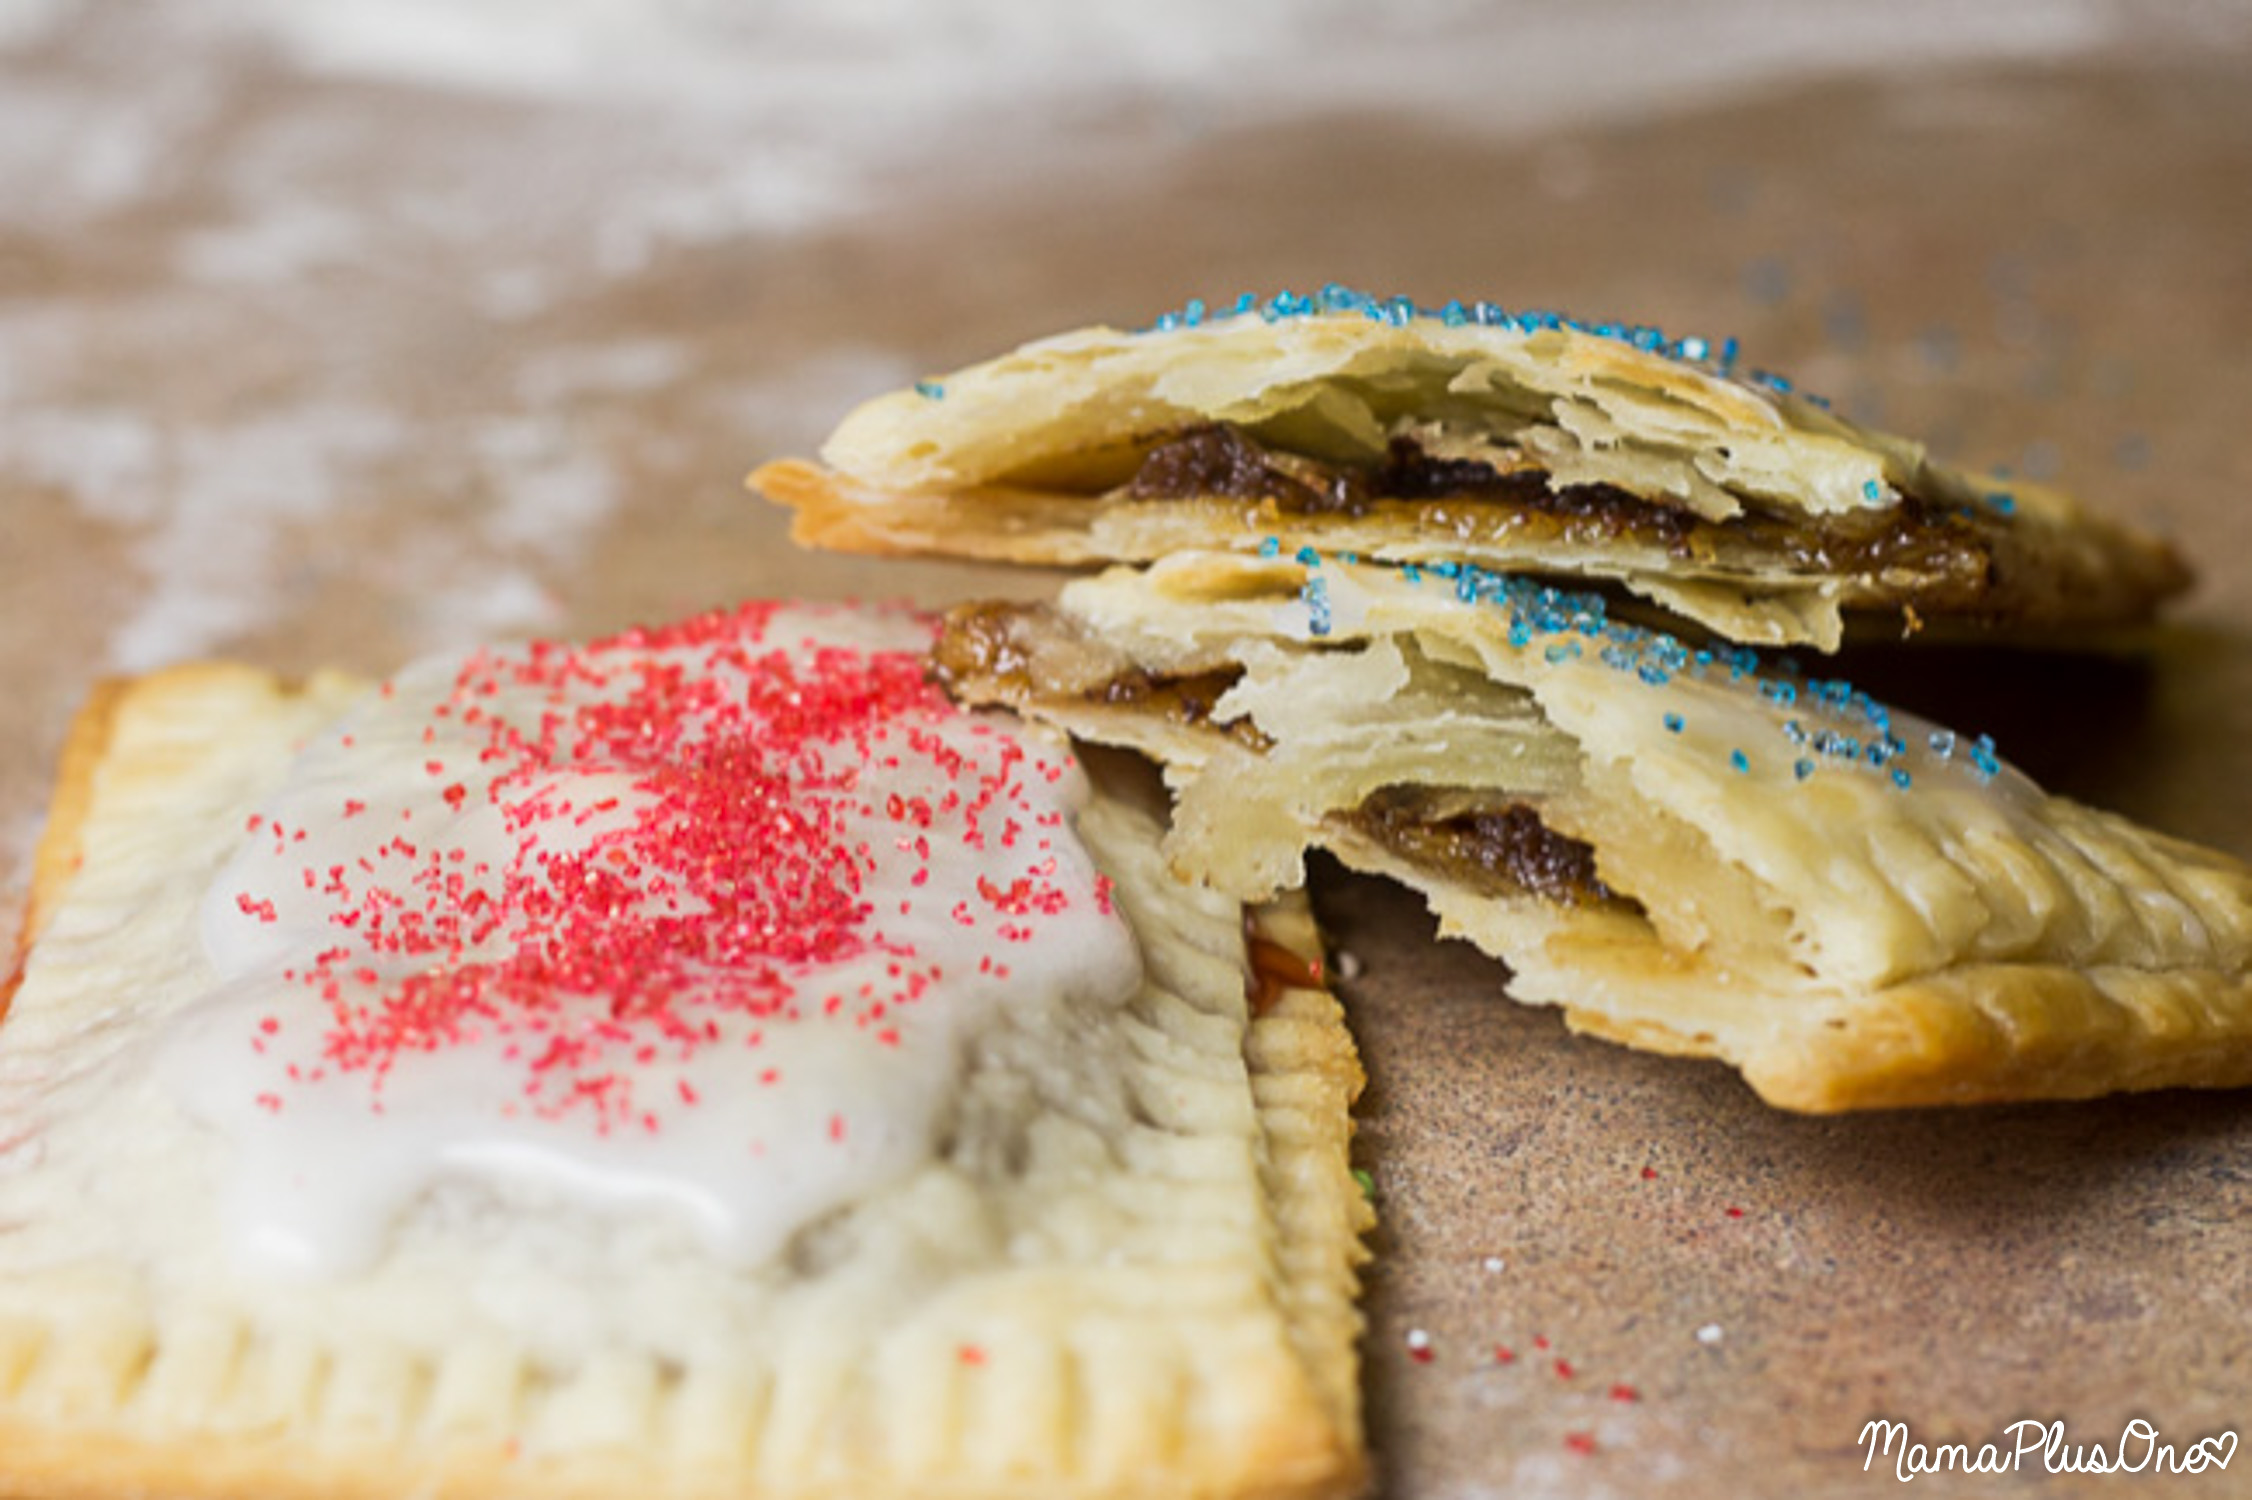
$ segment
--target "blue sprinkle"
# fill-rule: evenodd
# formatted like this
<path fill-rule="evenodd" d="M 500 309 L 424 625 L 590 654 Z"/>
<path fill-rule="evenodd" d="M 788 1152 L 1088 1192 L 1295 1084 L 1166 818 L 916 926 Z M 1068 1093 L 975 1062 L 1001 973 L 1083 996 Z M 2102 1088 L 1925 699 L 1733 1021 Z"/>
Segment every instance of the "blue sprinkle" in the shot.
<path fill-rule="evenodd" d="M 1516 619 L 1511 622 L 1508 635 L 1509 644 L 1516 649 L 1522 650 L 1530 645 L 1533 633 L 1530 623 L 1521 619 Z"/>
<path fill-rule="evenodd" d="M 1952 758 L 1956 747 L 1957 737 L 1953 731 L 1941 729 L 1932 731 L 1929 737 L 1930 748 L 1942 756 Z"/>
<path fill-rule="evenodd" d="M 1280 541 L 1278 537 L 1270 535 L 1261 541 L 1257 554 L 1262 558 L 1272 559 L 1278 556 L 1280 552 Z"/>
<path fill-rule="evenodd" d="M 1419 584 L 1422 580 L 1422 570 L 1420 566 L 1414 563 L 1406 563 L 1402 569 L 1402 575 L 1409 584 Z"/>
<path fill-rule="evenodd" d="M 1816 767 L 1813 761 L 1806 759 L 1799 759 L 1794 766 L 1794 774 L 1797 780 L 1804 781 L 1810 778 L 1814 774 Z"/>
<path fill-rule="evenodd" d="M 1654 686 L 1665 685 L 1670 679 L 1669 674 L 1658 666 L 1645 662 L 1636 669 L 1637 675 L 1644 683 Z"/>
<path fill-rule="evenodd" d="M 1320 555 L 1311 545 L 1301 547 L 1294 556 L 1297 562 L 1309 568 L 1318 568 L 1321 564 Z"/>
<path fill-rule="evenodd" d="M 1735 770 L 1740 773 L 1748 773 L 1750 769 L 1749 756 L 1741 749 L 1731 750 L 1730 763 Z"/>
<path fill-rule="evenodd" d="M 944 398 L 945 388 L 941 382 L 924 379 L 915 382 L 913 387 L 917 395 L 926 399 L 936 401 Z"/>
<path fill-rule="evenodd" d="M 2006 492 L 1997 491 L 1986 494 L 1985 499 L 1988 506 L 1998 514 L 2007 516 L 2014 512 L 2016 505 L 2015 497 Z"/>
<path fill-rule="evenodd" d="M 1436 308 L 1422 306 L 1405 296 L 1379 297 L 1333 282 L 1306 296 L 1282 290 L 1266 297 L 1248 291 L 1211 309 L 1200 299 L 1188 299 L 1179 309 L 1158 315 L 1147 332 L 1168 333 L 1201 326 L 1212 317 L 1243 317 L 1255 313 L 1270 323 L 1312 315 L 1358 315 L 1389 326 L 1403 326 L 1418 320 L 1430 320 L 1451 328 L 1471 326 L 1506 330 L 1525 336 L 1564 328 L 1588 336 L 1618 341 L 1643 352 L 1699 363 L 1715 363 L 1723 375 L 1734 375 L 1739 344 L 1731 337 L 1718 347 L 1702 336 L 1670 340 L 1660 327 L 1614 320 L 1586 321 L 1543 309 L 1512 313 L 1491 300 L 1451 300 Z M 1753 377 L 1780 391 L 1790 387 L 1783 378 L 1764 374 Z"/>
<path fill-rule="evenodd" d="M 1905 790 L 1911 786 L 1912 780 L 1910 773 L 1904 768 L 1895 768 L 1891 774 L 1892 781 L 1898 787 Z"/>
<path fill-rule="evenodd" d="M 1667 712 L 1663 719 L 1664 726 L 1668 731 L 1679 734 L 1685 728 L 1685 721 L 1682 715 L 1676 712 Z"/>
<path fill-rule="evenodd" d="M 1318 577 L 1308 579 L 1302 590 L 1302 596 L 1308 608 L 1308 629 L 1313 636 L 1324 636 L 1330 634 L 1332 623 L 1330 605 L 1327 595 L 1327 580 Z"/>
<path fill-rule="evenodd" d="M 1339 556 L 1339 560 L 1343 563 L 1349 565 L 1356 564 L 1359 560 L 1357 552 L 1351 551 L 1344 551 Z"/>
<path fill-rule="evenodd" d="M 1876 479 L 1866 480 L 1863 486 L 1863 494 L 1865 499 L 1873 503 L 1879 502 L 1883 499 L 1884 491 L 1882 484 Z"/>

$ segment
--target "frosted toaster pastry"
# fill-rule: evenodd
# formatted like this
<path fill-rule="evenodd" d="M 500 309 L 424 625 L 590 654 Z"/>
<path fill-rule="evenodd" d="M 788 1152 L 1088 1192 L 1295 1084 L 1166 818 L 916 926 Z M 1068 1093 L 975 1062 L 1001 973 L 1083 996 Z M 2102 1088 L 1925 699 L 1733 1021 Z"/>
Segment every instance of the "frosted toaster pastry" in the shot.
<path fill-rule="evenodd" d="M 242 666 L 182 667 L 112 689 L 81 720 L 40 864 L 32 935 L 0 1031 L 0 1495 L 1330 1496 L 1361 1487 L 1354 1282 L 1368 1210 L 1345 1160 L 1358 1071 L 1302 905 L 1244 906 L 1167 874 L 1147 796 L 1085 772 L 1051 730 L 954 709 L 925 678 L 932 622 L 901 613 L 754 607 L 575 648 L 535 645 L 422 664 L 377 687 L 326 675 L 292 688 Z"/>
<path fill-rule="evenodd" d="M 1061 335 L 867 403 L 847 416 L 822 449 L 823 463 L 771 462 L 751 483 L 794 511 L 800 541 L 853 551 L 951 553 L 1028 562 L 1145 562 L 1185 548 L 1254 551 L 1265 538 L 1390 561 L 1458 560 L 1492 569 L 1617 584 L 1739 643 L 1838 645 L 1847 613 L 1875 617 L 1892 634 L 1920 620 L 1983 627 L 2109 626 L 2144 618 L 2187 577 L 2166 547 L 2097 517 L 2054 489 L 1979 478 L 1927 458 L 1917 443 L 1860 428 L 1766 376 L 1737 377 L 1733 348 L 1479 305 L 1427 310 L 1332 288 L 1316 297 L 1278 297 L 1209 317 L 1196 304 L 1142 333 L 1095 327 Z"/>
<path fill-rule="evenodd" d="M 1091 740 L 1137 747 L 1163 762 L 1178 796 L 1168 853 L 1182 872 L 1242 898 L 1297 884 L 1308 845 L 1419 889 L 1450 932 L 1507 961 L 1514 998 L 1561 1006 L 1572 1027 L 1653 1050 L 1725 1058 L 1770 1102 L 1806 1112 L 2252 1082 L 2252 872 L 2236 861 L 2049 795 L 1976 743 L 1743 648 L 1706 649 L 1608 618 L 1602 600 L 1451 565 L 1436 569 L 1192 552 L 1070 583 L 1055 606 L 966 605 L 953 613 L 939 652 L 943 675 L 966 700 L 1006 702 Z"/>

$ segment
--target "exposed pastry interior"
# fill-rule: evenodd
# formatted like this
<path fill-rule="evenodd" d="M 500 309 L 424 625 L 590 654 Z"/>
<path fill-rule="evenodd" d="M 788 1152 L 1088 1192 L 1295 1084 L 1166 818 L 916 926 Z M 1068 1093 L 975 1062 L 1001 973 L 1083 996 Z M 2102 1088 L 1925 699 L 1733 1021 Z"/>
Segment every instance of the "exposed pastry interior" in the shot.
<path fill-rule="evenodd" d="M 1838 646 L 1852 617 L 1893 632 L 1927 625 L 2018 630 L 2137 622 L 2188 581 L 2173 552 L 2040 485 L 1976 476 L 1930 458 L 1917 443 L 1857 426 L 1771 377 L 1739 373 L 1731 347 L 1476 305 L 1427 310 L 1333 289 L 1316 298 L 1279 298 L 1209 318 L 1197 307 L 1135 334 L 1099 327 L 1061 335 L 865 403 L 825 443 L 821 463 L 773 462 L 752 475 L 753 486 L 797 511 L 796 536 L 812 545 L 876 552 L 923 551 L 1049 563 L 1148 562 L 1183 549 L 1254 551 L 1266 538 L 1393 562 L 1457 561 L 1490 569 L 1614 583 L 1738 643 Z"/>
<path fill-rule="evenodd" d="M 41 864 L 38 926 L 0 1031 L 0 1492 L 28 1495 L 1335 1495 L 1362 1485 L 1354 1291 L 1369 1210 L 1346 1161 L 1358 1071 L 1303 903 L 1244 904 L 1166 873 L 1150 796 L 1114 769 L 1086 771 L 1052 731 L 953 708 L 925 677 L 931 621 L 897 612 L 757 606 L 578 647 L 539 644 L 422 663 L 379 685 L 327 675 L 293 687 L 243 666 L 181 667 L 102 694 L 81 728 Z"/>
<path fill-rule="evenodd" d="M 1602 599 L 1461 567 L 1396 567 L 1326 558 L 1199 553 L 1071 582 L 1055 605 L 958 607 L 939 649 L 942 677 L 969 702 L 1006 702 L 1092 741 L 1133 746 L 1163 763 L 1178 800 L 1167 848 L 1181 873 L 1243 898 L 1297 885 L 1309 846 L 1421 890 L 1443 926 L 1508 962 L 1512 997 L 1561 1006 L 1573 1027 L 1656 1050 L 1727 1059 L 1772 1103 L 1804 1111 L 2101 1093 L 2120 1089 L 2252 1082 L 2252 873 L 2238 862 L 2047 794 L 1976 742 L 1744 648 L 1704 647 L 1612 618 Z"/>

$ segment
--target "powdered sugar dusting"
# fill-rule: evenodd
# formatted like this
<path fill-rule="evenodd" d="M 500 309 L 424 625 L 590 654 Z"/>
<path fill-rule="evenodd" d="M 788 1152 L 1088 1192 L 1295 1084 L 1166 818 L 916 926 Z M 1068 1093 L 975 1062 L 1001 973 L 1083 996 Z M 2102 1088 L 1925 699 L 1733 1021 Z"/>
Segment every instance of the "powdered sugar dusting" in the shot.
<path fill-rule="evenodd" d="M 2007 0 L 1971 9 L 1940 0 L 1677 7 L 1625 0 L 1560 7 L 1523 3 L 1468 8 L 1452 0 L 1402 0 L 1368 28 L 1364 8 L 1341 0 L 1266 0 L 1215 8 L 1182 1 L 1027 8 L 1007 0 L 870 0 L 722 7 L 685 0 L 567 0 L 563 3 L 348 0 L 316 6 L 256 0 L 244 4 L 168 6 L 164 21 L 187 47 L 275 50 L 314 77 L 367 80 L 599 120 L 631 140 L 603 148 L 576 183 L 602 195 L 586 250 L 609 275 L 635 271 L 664 246 L 807 229 L 868 206 L 871 189 L 942 150 L 1000 164 L 1101 144 L 1121 108 L 1158 107 L 1194 130 L 1365 109 L 1440 115 L 1457 127 L 1508 133 L 1669 110 L 1782 80 L 1899 68 L 2071 56 L 2129 33 L 2164 33 L 2165 21 L 2123 0 Z M 176 87 L 139 112 L 59 115 L 30 98 L 0 107 L 0 140 L 47 142 L 19 165 L 52 169 L 53 147 L 82 195 L 109 202 L 148 181 L 183 103 Z M 318 253 L 345 227 L 299 197 L 248 204 L 266 224 L 237 227 L 198 255 L 233 272 Z M 419 192 L 423 209 L 477 210 L 497 230 L 523 202 L 515 183 L 486 193 Z M 59 4 L 29 6 L 24 31 L 51 29 Z M 576 184 L 560 176 L 544 193 L 569 199 Z"/>
<path fill-rule="evenodd" d="M 272 589 L 277 550 L 285 527 L 318 519 L 331 502 L 339 472 L 387 451 L 400 437 L 396 422 L 381 411 L 342 405 L 316 405 L 276 412 L 233 427 L 190 430 L 163 444 L 169 504 L 135 547 L 152 586 L 112 634 L 110 664 L 116 671 L 142 671 L 215 647 L 258 622 Z"/>
<path fill-rule="evenodd" d="M 537 407 L 581 395 L 660 390 L 681 380 L 690 373 L 692 356 L 678 341 L 640 337 L 604 344 L 578 345 L 535 353 L 524 361 L 516 373 L 516 389 L 527 404 Z"/>
<path fill-rule="evenodd" d="M 662 400 L 704 375 L 697 350 L 659 337 L 543 343 L 512 335 L 697 247 L 790 239 L 903 199 L 951 191 L 947 159 L 999 174 L 1321 111 L 1391 109 L 1500 135 L 1673 108 L 1781 79 L 1892 66 L 2071 55 L 2150 20 L 2123 0 L 2011 0 L 1966 11 L 1943 0 L 1676 9 L 1632 0 L 1565 7 L 1404 0 L 1375 29 L 1345 0 L 1024 7 L 1002 0 L 796 0 L 742 9 L 676 0 L 343 0 L 331 5 L 186 3 L 119 14 L 66 0 L 9 0 L 0 10 L 0 48 L 50 47 L 83 72 L 0 63 L 0 188 L 19 226 L 69 244 L 85 229 L 155 210 L 118 277 L 147 291 L 90 297 L 59 314 L 67 339 L 21 313 L 0 327 L 0 456 L 67 492 L 86 514 L 136 528 L 130 554 L 150 592 L 112 631 L 107 664 L 124 670 L 221 649 L 288 616 L 281 541 L 339 573 L 366 527 L 338 527 L 334 555 L 320 558 L 323 516 L 436 518 L 470 547 L 431 548 L 408 644 L 451 638 L 456 625 L 558 625 L 546 577 L 574 568 L 627 500 L 635 460 L 589 412 Z M 912 374 L 882 349 L 814 356 L 779 350 L 709 385 L 747 434 L 815 437 L 852 401 Z M 425 372 L 435 390 L 425 411 L 371 404 L 363 363 L 393 371 Z M 212 394 L 176 351 L 223 338 L 241 390 Z M 126 90 L 104 81 L 125 30 L 171 64 Z M 458 495 L 385 495 L 386 471 L 455 475 Z"/>
<path fill-rule="evenodd" d="M 1095 90 L 1196 91 L 1262 114 L 1327 107 L 1376 91 L 1395 99 L 1399 75 L 1386 66 L 1410 55 L 1429 65 L 1458 60 L 1441 78 L 1508 71 L 1509 88 L 1488 90 L 1493 106 L 1513 99 L 1550 116 L 1566 100 L 1606 113 L 1636 111 L 1782 71 L 1859 71 L 1906 62 L 2051 55 L 2112 37 L 2127 21 L 2122 4 L 2011 0 L 1975 9 L 1921 0 L 1874 9 L 1837 0 L 1788 8 L 1749 4 L 1679 8 L 1620 0 L 1562 8 L 1526 3 L 1466 7 L 1452 0 L 1404 0 L 1387 7 L 1383 28 L 1362 28 L 1366 8 L 1343 0 L 1255 0 L 1218 8 L 1186 4 L 1025 7 L 1012 0 L 858 0 L 850 5 L 804 0 L 739 9 L 677 0 L 571 0 L 561 3 L 354 0 L 313 8 L 269 0 L 240 9 L 247 21 L 322 71 L 544 98 L 606 97 L 705 111 L 793 118 L 825 100 L 830 124 L 856 116 L 888 134 L 901 120 L 970 111 L 1005 89 L 1024 106 Z M 1464 41 L 1508 37 L 1509 53 L 1463 48 Z M 1354 47 L 1335 46 L 1341 28 L 1352 30 Z"/>

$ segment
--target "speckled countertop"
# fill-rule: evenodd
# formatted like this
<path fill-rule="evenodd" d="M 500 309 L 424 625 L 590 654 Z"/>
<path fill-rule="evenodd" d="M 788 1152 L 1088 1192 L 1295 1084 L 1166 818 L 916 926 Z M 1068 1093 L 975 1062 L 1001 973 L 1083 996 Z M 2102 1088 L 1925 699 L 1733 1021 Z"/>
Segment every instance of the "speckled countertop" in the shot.
<path fill-rule="evenodd" d="M 1740 337 L 1747 357 L 1964 462 L 2050 476 L 2177 539 L 2204 579 L 2162 632 L 2113 654 L 1881 652 L 1847 664 L 1856 679 L 2000 746 L 2052 787 L 2252 857 L 2252 18 L 2231 4 L 1886 8 L 1823 4 L 1779 42 L 1753 6 L 1409 8 L 1383 44 L 1343 51 L 1268 36 L 1291 7 L 1249 7 L 1183 56 L 1083 19 L 1007 40 L 1002 6 L 926 7 L 904 41 L 800 19 L 772 42 L 696 6 L 431 7 L 115 6 L 0 5 L 0 683 L 0 854 L 17 897 L 59 739 L 94 677 L 203 653 L 368 669 L 485 634 L 588 633 L 757 594 L 958 596 L 1048 588 L 1032 574 L 800 555 L 738 480 L 756 460 L 809 447 L 856 398 L 1066 325 L 1143 319 L 1186 298 L 1342 281 L 1431 300 L 1474 295 Z M 1724 1069 L 1628 1054 L 1504 1001 L 1505 974 L 1433 933 L 1412 898 L 1323 869 L 1316 903 L 1355 975 L 1344 986 L 1372 1079 L 1360 1151 L 1380 1204 L 1366 1383 L 1385 1493 L 1395 1497 L 1886 1494 L 1899 1481 L 1863 1465 L 1863 1424 L 1890 1416 L 1927 1440 L 1985 1442 L 2028 1417 L 2108 1445 L 2138 1416 L 2176 1443 L 2252 1425 L 2252 1095 L 2168 1095 L 2077 1105 L 1805 1121 L 1767 1111 Z M 2243 1456 L 2228 1474 L 1955 1478 L 1944 1493 L 2242 1494 Z M 1310 2 L 1305 23 L 1343 26 L 1353 13 Z"/>

